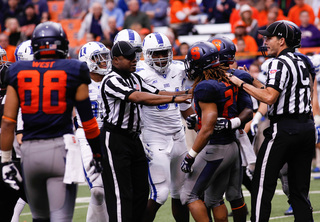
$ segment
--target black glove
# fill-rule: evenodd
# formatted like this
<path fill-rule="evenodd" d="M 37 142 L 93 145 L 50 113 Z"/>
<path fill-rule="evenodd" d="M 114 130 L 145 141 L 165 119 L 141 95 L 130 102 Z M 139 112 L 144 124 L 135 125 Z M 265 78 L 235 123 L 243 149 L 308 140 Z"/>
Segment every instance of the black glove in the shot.
<path fill-rule="evenodd" d="M 7 184 L 12 188 L 16 190 L 18 190 L 20 189 L 19 184 L 20 186 L 22 182 L 22 178 L 20 174 L 20 173 L 16 167 L 13 162 L 5 162 L 7 163 L 2 163 L 2 175 L 3 181 Z"/>
<path fill-rule="evenodd" d="M 100 175 L 103 169 L 102 164 L 102 159 L 100 154 L 93 154 L 93 158 L 90 163 L 86 170 L 89 178 L 91 182 L 94 182 Z"/>
<path fill-rule="evenodd" d="M 195 160 L 196 159 L 188 154 L 187 153 L 184 159 L 181 164 L 181 169 L 184 173 L 188 173 L 192 172 L 192 169 L 191 168 Z"/>
<path fill-rule="evenodd" d="M 230 120 L 223 118 L 219 118 L 221 117 L 217 118 L 217 121 L 215 125 L 214 130 L 215 131 L 218 133 L 223 132 L 229 130 L 231 130 L 232 129 Z"/>
<path fill-rule="evenodd" d="M 186 118 L 186 122 L 188 129 L 194 129 L 197 123 L 198 116 L 197 115 L 197 114 L 192 114 L 190 115 Z"/>

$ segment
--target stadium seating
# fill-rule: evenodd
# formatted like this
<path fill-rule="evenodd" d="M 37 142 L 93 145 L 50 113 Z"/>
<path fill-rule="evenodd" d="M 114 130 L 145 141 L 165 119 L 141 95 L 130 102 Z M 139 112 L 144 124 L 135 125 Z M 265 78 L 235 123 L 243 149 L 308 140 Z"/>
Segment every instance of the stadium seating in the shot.
<path fill-rule="evenodd" d="M 47 2 L 49 10 L 50 20 L 50 21 L 57 22 L 58 22 L 59 15 L 62 13 L 64 5 L 64 1 L 60 1 L 62 0 L 58 1 L 49 1 Z"/>

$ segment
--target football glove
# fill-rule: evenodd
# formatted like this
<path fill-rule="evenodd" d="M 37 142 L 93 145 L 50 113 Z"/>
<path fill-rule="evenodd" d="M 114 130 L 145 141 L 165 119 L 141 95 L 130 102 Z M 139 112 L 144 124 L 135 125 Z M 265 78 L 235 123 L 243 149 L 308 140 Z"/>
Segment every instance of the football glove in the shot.
<path fill-rule="evenodd" d="M 214 131 L 218 132 L 222 132 L 227 130 L 231 130 L 231 124 L 230 120 L 229 120 L 225 118 L 218 117 L 214 128 Z"/>
<path fill-rule="evenodd" d="M 197 114 L 192 114 L 190 115 L 186 118 L 186 122 L 188 129 L 194 129 L 196 126 L 197 121 L 198 117 Z"/>
<path fill-rule="evenodd" d="M 220 132 L 221 132 L 238 128 L 241 125 L 241 121 L 238 117 L 230 119 L 231 120 L 225 119 L 227 118 L 218 117 L 215 126 L 214 130 L 219 133 Z"/>
<path fill-rule="evenodd" d="M 21 177 L 20 173 L 16 167 L 13 162 L 7 162 L 5 163 L 1 163 L 3 164 L 2 169 L 2 175 L 3 181 L 7 184 L 12 188 L 16 190 L 18 190 L 20 189 L 19 184 L 21 185 L 22 181 L 22 177 Z"/>
<path fill-rule="evenodd" d="M 251 132 L 253 136 L 257 133 L 258 128 L 258 124 L 260 121 L 263 115 L 259 112 L 257 112 L 253 118 L 250 126 Z"/>
<path fill-rule="evenodd" d="M 189 173 L 193 171 L 192 168 L 192 166 L 195 160 L 194 156 L 193 158 L 188 152 L 185 157 L 181 164 L 181 170 L 185 173 Z"/>
<path fill-rule="evenodd" d="M 102 164 L 102 159 L 100 154 L 95 154 L 94 153 L 93 158 L 90 162 L 90 163 L 86 170 L 89 178 L 91 182 L 93 182 L 100 176 L 103 169 Z"/>

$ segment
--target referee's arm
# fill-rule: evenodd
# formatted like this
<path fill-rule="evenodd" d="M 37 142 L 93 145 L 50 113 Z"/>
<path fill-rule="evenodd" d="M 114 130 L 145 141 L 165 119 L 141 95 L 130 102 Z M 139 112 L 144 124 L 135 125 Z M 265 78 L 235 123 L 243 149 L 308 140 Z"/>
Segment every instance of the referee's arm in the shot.
<path fill-rule="evenodd" d="M 180 103 L 184 102 L 189 103 L 187 100 L 192 98 L 192 95 L 190 94 L 178 96 L 174 96 L 158 95 L 146 92 L 134 91 L 129 95 L 128 100 L 131 102 L 147 105 L 159 105 L 169 103 Z"/>
<path fill-rule="evenodd" d="M 251 95 L 258 100 L 267 104 L 270 105 L 274 104 L 278 98 L 280 94 L 280 92 L 279 92 L 273 88 L 269 87 L 265 88 L 256 88 L 255 86 L 248 84 L 236 77 L 237 76 L 232 75 L 231 78 L 229 75 L 228 77 L 230 80 L 232 82 L 237 86 L 240 88 L 243 88 L 247 93 Z"/>

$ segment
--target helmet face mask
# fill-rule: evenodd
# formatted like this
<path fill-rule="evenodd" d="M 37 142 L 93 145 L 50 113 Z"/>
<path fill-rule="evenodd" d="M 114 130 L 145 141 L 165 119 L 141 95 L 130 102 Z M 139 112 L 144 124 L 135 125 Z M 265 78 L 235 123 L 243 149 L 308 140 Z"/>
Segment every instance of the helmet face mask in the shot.
<path fill-rule="evenodd" d="M 8 62 L 7 55 L 6 50 L 5 52 L 5 48 L 4 50 L 0 45 L 0 65 L 4 64 Z"/>
<path fill-rule="evenodd" d="M 191 45 L 187 55 L 186 56 L 184 63 L 185 63 L 185 70 L 187 77 L 191 80 L 195 80 L 198 76 L 202 75 L 203 71 L 207 69 L 212 67 L 216 67 L 220 65 L 219 58 L 219 52 L 215 45 L 214 45 L 210 42 L 197 42 L 192 45 Z"/>
<path fill-rule="evenodd" d="M 27 41 L 22 42 L 16 49 L 14 54 L 15 56 L 16 61 L 32 61 L 34 58 L 34 56 L 31 44 L 31 40 L 27 40 Z"/>
<path fill-rule="evenodd" d="M 143 53 L 146 64 L 147 64 L 152 68 L 158 72 L 162 74 L 164 74 L 165 73 L 172 62 L 173 58 L 173 53 L 171 44 L 169 40 L 164 34 L 155 32 L 157 33 L 152 33 L 146 36 L 143 42 Z"/>
<path fill-rule="evenodd" d="M 90 72 L 95 73 L 102 75 L 106 75 L 111 67 L 111 63 L 110 50 L 105 47 L 106 46 L 99 42 L 89 42 L 84 45 L 81 48 L 78 55 L 78 59 L 81 61 L 86 62 Z"/>
<path fill-rule="evenodd" d="M 61 24 L 53 22 L 48 21 L 48 22 L 41 23 L 36 26 L 32 35 L 31 43 L 35 59 L 46 58 L 55 58 L 57 57 L 63 59 L 67 57 L 68 53 L 68 46 L 69 42 L 65 33 L 61 25 Z"/>

